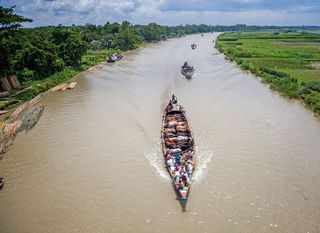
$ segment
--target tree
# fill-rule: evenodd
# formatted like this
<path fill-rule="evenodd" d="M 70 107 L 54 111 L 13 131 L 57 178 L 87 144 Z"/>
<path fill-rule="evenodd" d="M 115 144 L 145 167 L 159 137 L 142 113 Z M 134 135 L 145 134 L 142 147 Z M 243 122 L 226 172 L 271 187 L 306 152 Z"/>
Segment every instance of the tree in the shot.
<path fill-rule="evenodd" d="M 120 27 L 116 37 L 114 41 L 114 44 L 115 48 L 123 50 L 128 50 L 136 48 L 138 44 L 142 42 L 142 40 L 141 36 L 138 35 L 128 21 L 123 21 Z"/>
<path fill-rule="evenodd" d="M 58 56 L 64 61 L 67 66 L 78 66 L 80 63 L 82 55 L 85 53 L 88 47 L 87 43 L 81 39 L 81 36 L 77 33 L 67 29 L 61 29 L 57 28 L 53 33 L 52 36 L 52 42 L 56 45 L 58 46 Z"/>
<path fill-rule="evenodd" d="M 144 26 L 140 25 L 135 27 L 138 32 L 142 35 L 147 42 L 165 40 L 167 37 L 166 28 L 155 23 L 151 23 L 146 26 Z"/>
<path fill-rule="evenodd" d="M 22 27 L 21 23 L 26 22 L 32 22 L 32 20 L 19 15 L 14 14 L 14 10 L 15 6 L 14 6 L 7 8 L 0 6 L 0 34 L 15 31 L 19 28 Z"/>
<path fill-rule="evenodd" d="M 4 76 L 13 73 L 13 61 L 14 54 L 16 50 L 19 45 L 17 44 L 16 37 L 13 37 L 13 32 L 17 32 L 17 30 L 21 27 L 20 23 L 25 22 L 32 22 L 32 20 L 18 15 L 14 14 L 14 10 L 15 6 L 9 8 L 5 8 L 1 6 L 0 7 L 0 63 L 0 76 Z"/>
<path fill-rule="evenodd" d="M 34 78 L 37 79 L 48 76 L 54 73 L 63 69 L 64 63 L 62 59 L 58 57 L 57 46 L 49 41 L 45 38 L 41 37 L 34 33 L 27 33 L 24 35 L 20 36 L 18 43 L 20 47 L 15 53 L 13 61 L 13 68 L 19 74 L 26 69 L 32 71 L 34 74 Z M 24 78 L 22 74 L 22 78 Z"/>

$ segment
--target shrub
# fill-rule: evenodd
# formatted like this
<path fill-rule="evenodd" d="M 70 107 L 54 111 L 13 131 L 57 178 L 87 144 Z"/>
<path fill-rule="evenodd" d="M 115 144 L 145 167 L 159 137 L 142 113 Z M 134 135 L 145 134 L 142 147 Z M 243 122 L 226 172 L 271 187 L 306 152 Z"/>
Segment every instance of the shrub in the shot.
<path fill-rule="evenodd" d="M 312 90 L 320 92 L 320 82 L 318 81 L 311 81 L 305 84 L 306 86 L 307 87 Z"/>
<path fill-rule="evenodd" d="M 35 79 L 35 75 L 34 71 L 27 69 L 29 68 L 24 68 L 23 70 L 17 73 L 18 77 L 21 79 L 22 79 L 23 82 L 27 82 L 31 81 Z"/>
<path fill-rule="evenodd" d="M 291 76 L 283 72 L 275 70 L 271 68 L 267 67 L 264 66 L 264 67 L 259 68 L 263 71 L 272 75 L 274 75 L 281 78 L 291 78 Z"/>
<path fill-rule="evenodd" d="M 305 99 L 305 103 L 310 106 L 313 107 L 318 104 L 320 103 L 320 96 L 314 93 L 312 93 L 308 95 Z"/>
<path fill-rule="evenodd" d="M 304 98 L 312 92 L 308 89 L 308 88 L 304 86 L 300 86 L 298 89 L 298 93 L 300 97 L 301 96 L 303 98 Z"/>
<path fill-rule="evenodd" d="M 318 103 L 314 105 L 313 109 L 316 113 L 320 114 L 320 102 L 318 102 Z"/>

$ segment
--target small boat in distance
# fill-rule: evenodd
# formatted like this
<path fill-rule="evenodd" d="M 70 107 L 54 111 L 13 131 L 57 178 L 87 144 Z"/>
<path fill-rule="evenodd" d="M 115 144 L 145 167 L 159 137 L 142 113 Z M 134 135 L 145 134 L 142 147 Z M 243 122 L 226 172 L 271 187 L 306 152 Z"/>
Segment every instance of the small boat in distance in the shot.
<path fill-rule="evenodd" d="M 192 176 L 194 169 L 194 142 L 191 131 L 188 124 L 184 109 L 178 104 L 177 99 L 173 94 L 172 97 L 164 111 L 161 134 L 163 153 L 167 169 L 172 179 L 173 185 L 179 196 L 181 200 L 187 200 L 189 192 L 190 192 Z"/>
<path fill-rule="evenodd" d="M 193 50 L 197 48 L 197 45 L 193 43 L 192 45 L 191 43 L 191 47 Z"/>
<path fill-rule="evenodd" d="M 194 69 L 192 66 L 188 65 L 188 64 L 186 61 L 183 66 L 181 68 L 181 74 L 186 77 L 186 78 L 191 79 L 193 75 L 195 70 Z"/>
<path fill-rule="evenodd" d="M 106 58 L 107 62 L 115 62 L 120 60 L 124 57 L 122 55 L 117 53 L 113 53 L 113 54 L 107 56 Z"/>

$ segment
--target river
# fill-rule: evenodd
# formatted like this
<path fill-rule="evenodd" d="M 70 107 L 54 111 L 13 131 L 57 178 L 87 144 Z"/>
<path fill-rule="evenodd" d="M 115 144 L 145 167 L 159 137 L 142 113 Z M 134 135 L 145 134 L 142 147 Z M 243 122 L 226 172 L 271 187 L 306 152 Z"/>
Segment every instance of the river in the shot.
<path fill-rule="evenodd" d="M 217 232 L 221 233 L 246 232 L 316 233 L 320 231 L 320 120 L 296 101 L 289 100 L 272 91 L 252 75 L 239 69 L 236 65 L 225 60 L 223 54 L 216 54 L 212 41 L 218 34 L 206 34 L 202 36 L 194 35 L 153 44 L 143 49 L 127 53 L 124 59 L 114 64 L 106 64 L 102 69 L 92 73 L 86 72 L 76 78 L 78 84 L 74 90 L 49 94 L 41 101 L 45 106 L 45 112 L 36 127 L 27 134 L 20 134 L 9 151 L 0 162 L 0 175 L 5 177 L 6 183 L 0 194 L 0 233 L 13 233 L 132 232 L 136 233 L 147 232 Z M 163 109 L 173 93 L 177 96 L 180 103 L 185 109 L 195 137 L 197 165 L 189 199 L 186 205 L 178 201 L 163 163 L 160 142 L 160 129 Z M 197 69 L 193 80 L 187 80 L 180 75 L 180 67 L 186 60 Z M 190 43 L 198 44 L 197 50 L 191 50 Z"/>

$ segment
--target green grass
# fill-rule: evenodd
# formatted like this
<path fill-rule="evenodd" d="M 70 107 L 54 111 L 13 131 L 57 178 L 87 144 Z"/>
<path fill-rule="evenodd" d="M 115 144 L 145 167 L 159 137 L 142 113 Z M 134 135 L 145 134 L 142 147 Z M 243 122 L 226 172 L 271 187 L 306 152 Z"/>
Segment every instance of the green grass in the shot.
<path fill-rule="evenodd" d="M 316 113 L 320 113 L 320 85 L 320 34 L 303 32 L 288 32 L 266 31 L 258 31 L 256 32 L 234 32 L 221 34 L 217 39 L 216 46 L 218 50 L 226 55 L 230 60 L 234 61 L 244 69 L 249 70 L 253 73 L 261 77 L 263 82 L 268 83 L 272 89 L 276 90 L 286 95 L 291 98 L 302 98 L 308 106 L 313 109 Z"/>
<path fill-rule="evenodd" d="M 298 80 L 306 82 L 315 81 L 316 81 L 320 82 L 320 70 L 313 70 L 295 69 L 280 69 L 281 71 L 286 73 L 292 76 L 292 77 L 296 77 Z"/>

